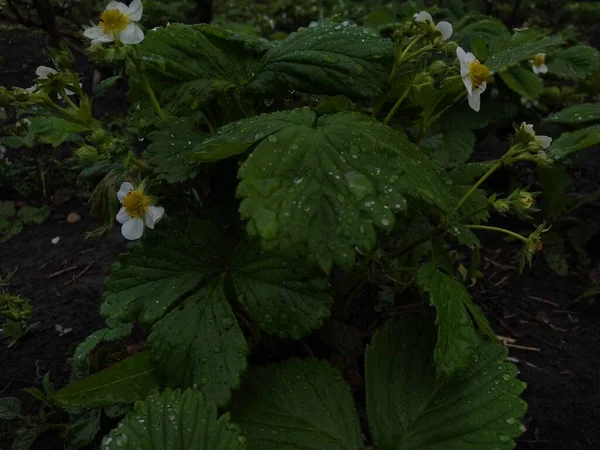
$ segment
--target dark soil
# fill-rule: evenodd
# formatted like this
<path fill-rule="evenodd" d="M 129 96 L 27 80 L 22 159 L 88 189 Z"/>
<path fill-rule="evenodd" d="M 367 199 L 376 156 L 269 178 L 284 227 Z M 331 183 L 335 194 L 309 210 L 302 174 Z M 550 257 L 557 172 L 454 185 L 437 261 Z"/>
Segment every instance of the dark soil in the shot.
<path fill-rule="evenodd" d="M 525 422 L 528 429 L 518 444 L 519 449 L 551 450 L 594 449 L 600 440 L 600 380 L 600 308 L 591 301 L 577 299 L 590 284 L 591 270 L 573 268 L 568 277 L 560 278 L 549 269 L 541 258 L 535 259 L 533 268 L 519 275 L 514 262 L 514 248 L 502 241 L 489 241 L 484 248 L 484 279 L 472 289 L 476 301 L 491 321 L 497 334 L 507 337 L 510 353 L 528 387 L 524 394 L 530 408 Z M 105 326 L 98 313 L 103 281 L 111 264 L 126 244 L 117 228 L 101 239 L 85 239 L 85 233 L 100 226 L 89 214 L 88 206 L 76 199 L 53 208 L 48 222 L 30 228 L 8 242 L 0 245 L 0 272 L 3 276 L 17 269 L 8 288 L 9 292 L 22 295 L 30 300 L 33 306 L 33 321 L 40 321 L 39 326 L 10 349 L 0 347 L 0 396 L 14 396 L 22 400 L 24 413 L 35 414 L 40 403 L 23 392 L 23 388 L 41 385 L 41 377 L 48 371 L 56 388 L 65 385 L 69 377 L 67 361 L 76 345 L 92 332 Z M 0 54 L 4 59 L 0 64 L 0 85 L 29 87 L 37 65 L 50 63 L 43 49 L 46 42 L 43 36 L 0 32 Z M 59 450 L 64 444 L 51 436 L 43 436 L 32 446 L 32 450 Z M 82 216 L 82 221 L 72 225 L 65 222 L 66 215 L 74 210 Z M 58 323 L 73 330 L 61 337 L 54 327 Z M 10 449 L 10 443 L 0 441 L 0 449 Z M 54 246 L 50 239 L 59 236 L 61 241 Z M 586 179 L 596 182 L 597 174 Z"/>

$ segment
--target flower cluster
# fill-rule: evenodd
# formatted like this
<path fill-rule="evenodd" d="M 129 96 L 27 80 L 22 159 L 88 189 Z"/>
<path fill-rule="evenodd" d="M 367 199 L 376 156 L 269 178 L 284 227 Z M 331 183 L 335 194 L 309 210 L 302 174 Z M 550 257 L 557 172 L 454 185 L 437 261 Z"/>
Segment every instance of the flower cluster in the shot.
<path fill-rule="evenodd" d="M 513 213 L 518 217 L 522 219 L 531 219 L 531 214 L 540 210 L 535 207 L 535 197 L 540 194 L 537 192 L 530 192 L 525 189 L 517 189 L 506 198 L 494 200 L 492 205 L 495 210 L 501 214 Z"/>
<path fill-rule="evenodd" d="M 490 75 L 490 72 L 488 67 L 478 61 L 473 53 L 465 52 L 461 47 L 457 47 L 457 55 L 460 65 L 461 76 L 468 93 L 468 102 L 472 109 L 478 112 L 480 108 L 481 101 L 480 97 L 487 87 L 487 81 Z"/>
<path fill-rule="evenodd" d="M 435 24 L 431 15 L 431 14 L 426 11 L 422 11 L 414 15 L 414 20 L 419 24 L 423 24 L 424 27 L 427 34 L 436 34 L 441 35 L 441 40 L 446 41 L 452 36 L 453 32 L 453 27 L 449 22 L 445 21 L 440 21 L 439 23 Z"/>

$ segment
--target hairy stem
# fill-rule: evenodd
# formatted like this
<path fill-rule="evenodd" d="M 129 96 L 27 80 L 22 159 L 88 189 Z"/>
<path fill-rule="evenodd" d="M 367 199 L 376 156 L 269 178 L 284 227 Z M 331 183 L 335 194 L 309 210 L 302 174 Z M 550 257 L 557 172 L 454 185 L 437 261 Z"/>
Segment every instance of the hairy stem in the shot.
<path fill-rule="evenodd" d="M 463 196 L 460 200 L 457 205 L 457 209 L 461 207 L 470 196 L 477 190 L 480 185 L 484 182 L 499 168 L 503 165 L 504 161 L 505 160 L 501 159 L 495 163 Z"/>
<path fill-rule="evenodd" d="M 412 89 L 412 86 L 409 86 L 406 90 L 394 105 L 393 107 L 383 121 L 383 124 L 388 124 L 395 114 L 402 103 L 407 97 L 410 93 Z"/>
<path fill-rule="evenodd" d="M 494 231 L 506 234 L 519 240 L 527 244 L 529 241 L 528 239 L 519 234 L 509 230 L 503 228 L 483 225 L 464 225 L 470 229 L 478 229 L 483 230 Z"/>

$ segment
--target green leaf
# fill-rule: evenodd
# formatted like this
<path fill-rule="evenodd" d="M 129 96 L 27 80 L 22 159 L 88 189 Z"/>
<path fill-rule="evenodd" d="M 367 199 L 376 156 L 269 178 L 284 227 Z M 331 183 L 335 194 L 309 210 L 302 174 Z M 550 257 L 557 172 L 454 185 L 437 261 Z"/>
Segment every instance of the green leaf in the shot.
<path fill-rule="evenodd" d="M 49 215 L 49 211 L 47 207 L 43 206 L 38 208 L 27 205 L 25 205 L 17 211 L 16 219 L 20 221 L 25 224 L 41 224 L 46 220 Z"/>
<path fill-rule="evenodd" d="M 229 422 L 228 413 L 219 418 L 216 405 L 212 402 L 207 402 L 201 393 L 189 389 L 183 392 L 168 389 L 162 393 L 150 395 L 145 401 L 136 402 L 134 411 L 128 414 L 118 427 L 102 440 L 102 450 L 137 450 L 141 449 L 164 450 L 244 450 L 246 439 L 241 435 L 239 428 Z"/>
<path fill-rule="evenodd" d="M 448 232 L 454 236 L 461 244 L 465 245 L 470 248 L 480 247 L 480 242 L 476 234 L 464 225 L 457 223 L 458 224 L 453 224 L 449 227 Z"/>
<path fill-rule="evenodd" d="M 4 397 L 0 399 L 0 420 L 11 420 L 16 418 L 20 416 L 21 410 L 21 403 L 19 399 L 11 397 Z"/>
<path fill-rule="evenodd" d="M 252 77 L 257 68 L 258 54 L 264 50 L 245 41 L 231 32 L 207 25 L 195 25 L 171 24 L 170 26 L 148 32 L 143 42 L 138 46 L 144 67 L 152 87 L 157 94 L 160 104 L 168 115 L 179 117 L 186 116 L 201 109 L 207 102 L 216 96 L 245 85 Z M 146 94 L 140 90 L 138 97 L 146 99 Z"/>
<path fill-rule="evenodd" d="M 450 168 L 462 165 L 467 162 L 475 147 L 475 137 L 473 133 L 467 130 L 461 130 L 456 130 L 441 134 L 437 134 L 428 138 L 423 142 L 422 146 L 429 150 L 429 155 L 434 162 L 443 167 Z"/>
<path fill-rule="evenodd" d="M 16 215 L 16 210 L 14 202 L 10 201 L 0 201 L 0 220 L 4 218 L 12 218 Z"/>
<path fill-rule="evenodd" d="M 79 416 L 74 422 L 70 423 L 66 430 L 65 438 L 69 446 L 68 449 L 79 449 L 88 445 L 91 444 L 101 428 L 100 423 L 101 408 L 96 408 L 87 411 Z"/>
<path fill-rule="evenodd" d="M 564 244 L 564 240 L 555 232 L 548 232 L 543 235 L 543 249 L 542 253 L 547 264 L 558 276 L 566 276 L 568 273 L 568 263 L 566 259 Z"/>
<path fill-rule="evenodd" d="M 158 123 L 158 130 L 151 133 L 148 137 L 152 143 L 145 149 L 153 166 L 153 171 L 157 178 L 173 183 L 181 182 L 193 177 L 198 172 L 190 159 L 194 147 L 206 138 L 206 134 L 200 131 L 197 126 L 190 119 L 174 118 L 166 122 Z"/>
<path fill-rule="evenodd" d="M 398 321 L 390 322 L 375 334 L 366 352 L 366 382 L 367 410 L 370 431 L 375 445 L 380 450 L 476 450 L 491 449 L 506 450 L 513 449 L 516 445 L 513 439 L 521 435 L 525 428 L 520 422 L 526 412 L 526 404 L 519 397 L 525 385 L 516 378 L 517 370 L 515 366 L 505 361 L 507 354 L 506 348 L 497 343 L 483 341 L 477 346 L 464 371 L 448 379 L 437 377 L 435 364 L 432 356 L 436 338 L 434 328 L 429 320 L 423 318 L 407 317 Z"/>
<path fill-rule="evenodd" d="M 491 49 L 496 42 L 510 40 L 510 33 L 505 24 L 500 20 L 486 16 L 472 17 L 467 16 L 466 18 L 455 24 L 456 33 L 452 38 L 465 47 L 471 45 L 473 51 L 473 41 L 482 40 Z"/>
<path fill-rule="evenodd" d="M 72 135 L 75 133 L 80 133 L 88 130 L 88 127 L 79 124 L 73 123 L 61 118 L 54 116 L 39 116 L 30 119 L 30 132 L 42 142 L 57 147 L 64 142 L 72 139 Z"/>
<path fill-rule="evenodd" d="M 581 104 L 572 106 L 564 109 L 547 117 L 545 120 L 551 122 L 563 124 L 577 125 L 600 120 L 600 103 L 589 104 Z"/>
<path fill-rule="evenodd" d="M 473 326 L 472 320 L 465 305 L 472 303 L 472 299 L 462 284 L 436 267 L 431 263 L 427 263 L 418 271 L 418 283 L 424 291 L 428 292 L 431 305 L 436 307 L 437 313 L 438 339 L 435 349 L 435 361 L 439 374 L 448 377 L 466 368 L 469 357 L 480 343 L 480 339 Z"/>
<path fill-rule="evenodd" d="M 73 355 L 74 361 L 80 361 L 87 357 L 101 342 L 114 341 L 126 337 L 130 335 L 134 324 L 128 323 L 126 324 L 121 324 L 114 328 L 105 328 L 97 331 L 88 336 L 82 343 L 78 345 Z"/>
<path fill-rule="evenodd" d="M 31 428 L 26 428 L 19 430 L 17 435 L 12 445 L 11 450 L 28 450 L 37 438 L 41 431 L 36 427 Z"/>
<path fill-rule="evenodd" d="M 520 45 L 512 46 L 492 55 L 486 64 L 492 73 L 499 73 L 511 67 L 519 65 L 523 60 L 531 60 L 535 54 L 547 51 L 552 48 L 560 45 L 564 43 L 563 39 L 558 36 L 552 36 L 550 37 L 544 37 L 538 40 L 521 43 Z"/>
<path fill-rule="evenodd" d="M 114 86 L 118 80 L 122 78 L 121 76 L 113 76 L 105 79 L 97 85 L 93 92 L 93 97 L 96 99 L 100 98 L 104 96 L 108 90 Z"/>
<path fill-rule="evenodd" d="M 595 48 L 585 45 L 580 45 L 561 50 L 553 54 L 548 63 L 549 74 L 568 80 L 583 80 L 595 70 L 600 69 L 600 53 Z"/>
<path fill-rule="evenodd" d="M 186 300 L 182 306 L 173 310 L 153 326 L 148 342 L 154 358 L 160 362 L 162 372 L 170 386 L 181 387 L 192 387 L 199 390 L 220 406 L 225 406 L 230 399 L 231 391 L 239 386 L 241 377 L 247 366 L 248 347 L 244 336 L 225 296 L 221 279 L 211 282 Z"/>
<path fill-rule="evenodd" d="M 550 157 L 557 161 L 562 159 L 570 155 L 575 152 L 591 147 L 600 143 L 600 125 L 595 125 L 572 132 L 563 133 L 559 138 L 554 140 L 547 152 Z"/>
<path fill-rule="evenodd" d="M 365 27 L 374 28 L 383 27 L 386 25 L 395 23 L 397 20 L 396 15 L 392 9 L 388 6 L 382 6 L 372 11 L 365 17 L 363 22 Z"/>
<path fill-rule="evenodd" d="M 142 352 L 126 358 L 110 367 L 81 380 L 71 384 L 55 392 L 51 398 L 63 407 L 81 407 L 92 408 L 107 405 L 129 403 L 144 397 L 150 392 L 159 386 L 160 382 L 158 378 L 158 367 L 151 363 L 148 352 Z"/>
<path fill-rule="evenodd" d="M 564 165 L 553 165 L 553 166 L 539 169 L 539 176 L 542 187 L 543 197 L 543 210 L 547 218 L 551 221 L 556 220 L 566 209 L 571 203 L 571 199 L 569 195 L 569 191 L 571 186 L 571 179 Z"/>
<path fill-rule="evenodd" d="M 360 426 L 349 387 L 343 380 L 338 370 L 334 369 L 326 362 L 312 359 L 306 361 L 292 360 L 263 367 L 253 368 L 244 379 L 241 389 L 234 395 L 230 408 L 232 416 L 242 427 L 248 439 L 248 450 L 262 450 L 268 448 L 280 450 L 355 450 L 364 448 Z"/>
<path fill-rule="evenodd" d="M 101 307 L 101 313 L 105 318 L 117 320 L 121 322 L 131 322 L 138 320 L 144 324 L 151 324 L 162 317 L 177 300 L 215 276 L 222 264 L 218 251 L 214 246 L 221 242 L 215 226 L 202 221 L 191 219 L 186 224 L 188 230 L 163 228 L 142 239 L 136 244 L 131 252 L 120 256 L 117 262 L 111 268 L 111 276 L 104 282 L 104 301 Z"/>
<path fill-rule="evenodd" d="M 486 98 L 481 110 L 482 111 L 476 112 L 469 106 L 467 102 L 461 102 L 448 109 L 433 126 L 429 131 L 433 133 L 450 132 L 457 130 L 475 130 L 483 128 L 493 123 L 501 123 L 506 121 L 510 122 L 517 114 L 517 109 L 515 104 L 510 100 L 510 96 L 506 95 L 495 98 L 490 97 Z"/>
<path fill-rule="evenodd" d="M 507 70 L 500 72 L 500 76 L 506 85 L 512 90 L 522 97 L 532 100 L 537 100 L 542 92 L 543 90 L 543 82 L 540 76 L 537 75 L 531 70 L 518 67 L 514 67 Z"/>
<path fill-rule="evenodd" d="M 255 243 L 242 246 L 233 263 L 231 275 L 238 296 L 238 300 L 248 311 L 253 320 L 257 321 L 262 329 L 271 334 L 298 339 L 321 327 L 323 320 L 329 318 L 329 307 L 332 298 L 327 294 L 328 280 L 322 274 L 308 268 L 303 261 L 290 260 L 261 251 L 260 246 Z"/>
<path fill-rule="evenodd" d="M 390 39 L 382 39 L 375 30 L 327 21 L 323 21 L 291 34 L 286 40 L 277 43 L 266 54 L 256 76 L 250 83 L 248 88 L 264 95 L 273 93 L 275 88 L 279 87 L 298 90 L 306 93 L 331 95 L 342 94 L 352 99 L 368 99 L 381 96 L 386 89 L 388 72 L 384 69 L 383 62 L 393 57 L 394 44 Z"/>
<path fill-rule="evenodd" d="M 372 249 L 376 239 L 375 226 L 390 232 L 395 222 L 394 212 L 406 211 L 409 196 L 450 211 L 454 201 L 448 192 L 447 185 L 426 156 L 403 135 L 362 114 L 347 112 L 318 117 L 308 109 L 297 109 L 242 120 L 225 127 L 220 135 L 210 139 L 201 154 L 202 158 L 210 158 L 214 152 L 222 156 L 222 149 L 236 148 L 236 153 L 253 146 L 254 150 L 240 169 L 237 194 L 244 199 L 240 208 L 242 217 L 249 220 L 248 231 L 251 235 L 259 235 L 265 248 L 281 250 L 286 256 L 311 255 L 325 271 L 329 271 L 334 261 L 345 269 L 352 268 L 355 258 L 355 247 Z"/>

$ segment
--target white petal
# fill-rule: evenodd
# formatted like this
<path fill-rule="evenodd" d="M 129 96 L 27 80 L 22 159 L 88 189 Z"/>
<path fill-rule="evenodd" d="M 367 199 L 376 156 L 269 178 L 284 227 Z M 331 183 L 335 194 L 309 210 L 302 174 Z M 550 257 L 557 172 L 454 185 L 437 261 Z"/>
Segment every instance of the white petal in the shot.
<path fill-rule="evenodd" d="M 449 22 L 445 21 L 441 21 L 436 25 L 436 29 L 440 32 L 442 36 L 442 40 L 446 41 L 447 40 L 452 36 L 453 32 L 453 28 L 451 24 Z"/>
<path fill-rule="evenodd" d="M 123 182 L 120 187 L 118 193 L 117 191 L 117 196 L 118 200 L 122 203 L 126 195 L 131 191 L 135 189 L 135 188 L 133 184 L 129 182 Z"/>
<path fill-rule="evenodd" d="M 532 69 L 535 74 L 540 74 L 540 68 L 538 66 L 532 65 Z"/>
<path fill-rule="evenodd" d="M 474 111 L 479 112 L 480 108 L 480 92 L 475 90 L 472 94 L 473 95 L 469 95 L 468 100 L 469 105 Z"/>
<path fill-rule="evenodd" d="M 91 41 L 92 44 L 105 43 L 109 42 L 113 42 L 115 40 L 114 35 L 110 34 L 104 34 L 98 38 Z"/>
<path fill-rule="evenodd" d="M 142 0 L 133 0 L 130 5 L 129 4 L 128 11 L 124 14 L 131 20 L 135 22 L 137 22 L 141 20 L 143 12 L 143 5 L 141 1 Z"/>
<path fill-rule="evenodd" d="M 129 45 L 138 44 L 143 41 L 144 37 L 143 32 L 140 27 L 133 23 L 130 23 L 124 30 L 120 32 L 119 36 L 119 40 L 124 44 Z"/>
<path fill-rule="evenodd" d="M 466 57 L 466 53 L 461 47 L 457 47 L 457 52 L 456 50 L 457 56 L 457 57 L 461 62 L 464 61 L 465 57 Z"/>
<path fill-rule="evenodd" d="M 484 82 L 477 88 L 476 89 L 480 94 L 485 92 L 487 88 L 487 82 Z"/>
<path fill-rule="evenodd" d="M 48 75 L 53 75 L 57 73 L 57 71 L 53 68 L 45 66 L 39 66 L 36 70 L 36 74 L 38 78 L 43 79 L 47 78 Z"/>
<path fill-rule="evenodd" d="M 460 63 L 461 73 L 461 75 L 463 78 L 469 75 L 469 69 L 468 65 L 466 61 L 466 54 L 464 50 L 460 47 L 458 47 L 457 50 L 457 57 Z"/>
<path fill-rule="evenodd" d="M 90 39 L 98 39 L 105 35 L 104 31 L 98 26 L 92 26 L 94 27 L 89 27 L 84 30 L 84 36 Z"/>
<path fill-rule="evenodd" d="M 465 62 L 469 64 L 476 60 L 476 58 L 474 54 L 470 52 L 467 52 L 465 58 Z"/>
<path fill-rule="evenodd" d="M 552 141 L 552 138 L 548 136 L 537 136 L 536 138 L 537 142 L 541 145 L 543 149 L 547 149 L 551 145 Z"/>
<path fill-rule="evenodd" d="M 431 15 L 431 14 L 426 11 L 421 11 L 421 12 L 414 15 L 414 20 L 417 22 L 424 22 L 428 21 L 432 23 L 433 23 L 433 19 Z"/>
<path fill-rule="evenodd" d="M 38 89 L 38 86 L 36 85 L 25 89 L 27 93 L 31 94 L 35 93 Z"/>
<path fill-rule="evenodd" d="M 122 207 L 116 216 L 116 220 L 120 223 L 122 224 L 130 220 L 130 216 L 127 213 L 123 207 Z"/>
<path fill-rule="evenodd" d="M 147 210 L 145 218 L 146 226 L 153 229 L 155 224 L 163 217 L 164 213 L 164 207 L 149 206 Z"/>
<path fill-rule="evenodd" d="M 68 89 L 65 89 L 65 94 L 69 96 L 76 94 L 72 91 Z"/>
<path fill-rule="evenodd" d="M 51 239 L 51 243 L 55 245 L 60 241 L 60 237 L 58 236 L 56 237 L 55 237 Z"/>
<path fill-rule="evenodd" d="M 549 73 L 548 72 L 548 68 L 546 64 L 543 64 L 538 67 L 538 73 L 543 74 Z"/>
<path fill-rule="evenodd" d="M 105 11 L 110 10 L 118 9 L 121 13 L 126 14 L 129 10 L 128 6 L 123 3 L 114 1 L 112 2 L 111 2 L 106 6 Z"/>
<path fill-rule="evenodd" d="M 463 77 L 463 82 L 467 90 L 469 96 L 471 96 L 473 91 L 473 87 L 472 80 L 467 76 L 468 77 Z"/>
<path fill-rule="evenodd" d="M 131 219 L 122 224 L 121 230 L 122 234 L 126 239 L 130 240 L 134 240 L 138 239 L 142 236 L 144 228 L 144 222 L 141 218 Z"/>

